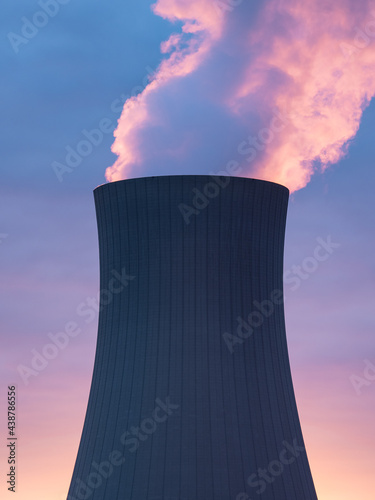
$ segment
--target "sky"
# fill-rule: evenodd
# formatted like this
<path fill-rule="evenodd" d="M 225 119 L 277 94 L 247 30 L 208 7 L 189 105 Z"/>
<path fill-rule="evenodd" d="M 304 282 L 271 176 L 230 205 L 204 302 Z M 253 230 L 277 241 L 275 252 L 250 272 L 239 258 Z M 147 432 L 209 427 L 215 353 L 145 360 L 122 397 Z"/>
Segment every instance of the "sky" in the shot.
<path fill-rule="evenodd" d="M 1 332 L 0 375 L 3 398 L 0 403 L 2 496 L 7 493 L 6 404 L 7 386 L 17 386 L 17 491 L 19 500 L 66 500 L 84 420 L 95 354 L 97 315 L 85 324 L 76 309 L 99 291 L 98 247 L 92 189 L 105 182 L 146 175 L 227 173 L 230 162 L 236 161 L 241 175 L 283 183 L 291 190 L 286 231 L 284 271 L 286 325 L 293 380 L 306 447 L 319 500 L 373 500 L 374 482 L 375 345 L 374 340 L 374 237 L 375 78 L 375 2 L 361 0 L 297 2 L 293 0 L 219 1 L 166 0 L 129 2 L 20 0 L 3 4 L 0 25 L 1 89 L 0 114 L 2 155 L 0 193 Z M 46 345 L 74 322 L 80 332 L 50 360 L 39 358 Z M 324 261 L 315 259 L 322 247 L 327 249 Z M 38 370 L 25 373 L 37 356 Z"/>

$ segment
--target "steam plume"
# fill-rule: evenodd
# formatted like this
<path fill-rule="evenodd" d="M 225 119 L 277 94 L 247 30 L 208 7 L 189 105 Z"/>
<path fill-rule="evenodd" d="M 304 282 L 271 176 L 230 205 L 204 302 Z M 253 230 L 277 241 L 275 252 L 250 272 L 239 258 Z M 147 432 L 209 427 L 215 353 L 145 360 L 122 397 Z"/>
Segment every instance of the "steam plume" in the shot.
<path fill-rule="evenodd" d="M 144 91 L 126 102 L 116 130 L 112 150 L 119 158 L 106 172 L 107 180 L 113 181 L 146 173 L 196 173 L 214 173 L 225 170 L 227 163 L 237 165 L 236 173 L 282 183 L 294 191 L 306 186 L 315 171 L 322 171 L 345 155 L 349 142 L 357 133 L 363 111 L 375 93 L 375 4 L 371 0 L 330 2 L 326 0 L 303 2 L 296 0 L 271 0 L 259 2 L 247 2 L 239 0 L 159 0 L 153 7 L 155 14 L 172 21 L 182 21 L 182 28 L 161 45 L 161 52 L 166 55 L 153 78 Z"/>

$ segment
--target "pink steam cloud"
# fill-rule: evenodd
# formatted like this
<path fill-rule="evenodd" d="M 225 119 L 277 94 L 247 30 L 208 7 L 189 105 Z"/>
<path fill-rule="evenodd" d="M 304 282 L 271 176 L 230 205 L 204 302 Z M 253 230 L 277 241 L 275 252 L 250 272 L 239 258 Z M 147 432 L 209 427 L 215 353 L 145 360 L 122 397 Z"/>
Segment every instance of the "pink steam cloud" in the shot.
<path fill-rule="evenodd" d="M 285 184 L 292 191 L 304 188 L 316 171 L 322 171 L 345 156 L 350 141 L 357 133 L 363 111 L 375 94 L 375 2 L 364 0 L 359 4 L 352 0 L 346 0 L 335 3 L 324 0 L 302 3 L 297 0 L 268 0 L 255 7 L 239 0 L 159 0 L 153 7 L 155 14 L 172 21 L 182 21 L 181 32 L 172 34 L 161 46 L 161 52 L 166 55 L 153 78 L 142 92 L 126 101 L 116 130 L 112 150 L 119 158 L 106 171 L 107 181 L 113 181 L 139 175 L 152 163 L 156 171 L 162 165 L 174 174 L 174 163 L 181 169 L 205 164 L 211 174 L 220 161 L 236 160 L 240 174 Z"/>

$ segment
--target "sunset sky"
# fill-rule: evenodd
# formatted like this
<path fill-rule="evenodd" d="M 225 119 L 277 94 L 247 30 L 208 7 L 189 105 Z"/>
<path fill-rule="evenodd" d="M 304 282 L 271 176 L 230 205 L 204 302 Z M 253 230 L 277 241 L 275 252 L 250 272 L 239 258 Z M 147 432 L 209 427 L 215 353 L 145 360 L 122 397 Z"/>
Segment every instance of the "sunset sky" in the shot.
<path fill-rule="evenodd" d="M 99 293 L 99 262 L 93 188 L 105 182 L 146 175 L 232 173 L 230 166 L 236 165 L 236 174 L 278 182 L 291 189 L 285 245 L 285 304 L 287 335 L 295 392 L 308 456 L 319 500 L 374 500 L 375 481 L 375 323 L 374 319 L 375 173 L 375 2 L 366 0 L 261 0 L 179 0 L 90 2 L 86 0 L 20 0 L 2 5 L 0 56 L 2 64 L 0 116 L 1 125 L 0 240 L 1 283 L 1 385 L 0 422 L 3 439 L 0 455 L 2 475 L 1 498 L 7 498 L 6 407 L 7 385 L 17 385 L 17 491 L 19 500 L 66 500 L 84 420 L 93 366 L 98 318 L 95 312 L 87 323 L 76 311 Z M 32 368 L 32 362 L 69 323 L 76 323 L 79 333 L 52 358 Z M 319 261 L 314 257 L 323 244 L 326 259 Z"/>

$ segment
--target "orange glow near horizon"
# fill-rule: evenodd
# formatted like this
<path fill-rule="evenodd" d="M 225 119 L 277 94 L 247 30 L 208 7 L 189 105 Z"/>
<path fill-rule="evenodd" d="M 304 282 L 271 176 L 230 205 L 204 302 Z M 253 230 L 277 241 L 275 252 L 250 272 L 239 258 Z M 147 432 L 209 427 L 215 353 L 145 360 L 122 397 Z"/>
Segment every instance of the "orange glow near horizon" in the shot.
<path fill-rule="evenodd" d="M 371 388 L 358 397 L 348 379 L 351 367 L 334 365 L 317 368 L 313 366 L 298 367 L 292 371 L 297 401 L 306 447 L 319 500 L 351 500 L 356 497 L 365 500 L 373 500 L 373 455 L 371 451 L 375 445 L 374 436 L 371 432 L 373 425 L 373 416 L 369 413 L 364 424 L 363 412 L 356 411 L 363 405 L 367 405 L 372 395 Z M 19 427 L 18 496 L 19 500 L 66 500 L 67 493 L 76 457 L 85 414 L 90 381 L 88 376 L 78 384 L 67 381 L 65 392 L 60 391 L 49 398 L 53 403 L 50 408 L 46 408 L 44 421 L 40 422 L 40 408 L 34 406 L 44 400 L 46 382 L 42 374 L 39 384 L 40 398 L 27 399 L 27 389 L 21 389 L 19 399 L 24 401 L 21 414 L 26 416 Z M 75 393 L 70 393 L 73 386 Z"/>

